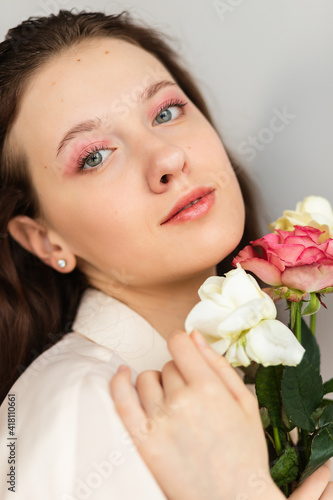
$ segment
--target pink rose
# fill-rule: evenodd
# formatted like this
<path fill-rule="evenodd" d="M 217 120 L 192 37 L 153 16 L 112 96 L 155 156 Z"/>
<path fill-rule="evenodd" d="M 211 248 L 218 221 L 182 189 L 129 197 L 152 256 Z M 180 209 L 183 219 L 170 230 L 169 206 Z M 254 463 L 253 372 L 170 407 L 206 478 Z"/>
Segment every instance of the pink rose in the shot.
<path fill-rule="evenodd" d="M 253 272 L 259 278 L 266 283 L 273 286 L 285 286 L 307 292 L 319 291 L 333 285 L 333 239 L 329 238 L 320 243 L 321 230 L 307 226 L 295 226 L 293 231 L 277 230 L 277 233 L 270 233 L 246 246 L 233 260 L 232 264 L 236 266 L 239 262 L 243 269 Z"/>

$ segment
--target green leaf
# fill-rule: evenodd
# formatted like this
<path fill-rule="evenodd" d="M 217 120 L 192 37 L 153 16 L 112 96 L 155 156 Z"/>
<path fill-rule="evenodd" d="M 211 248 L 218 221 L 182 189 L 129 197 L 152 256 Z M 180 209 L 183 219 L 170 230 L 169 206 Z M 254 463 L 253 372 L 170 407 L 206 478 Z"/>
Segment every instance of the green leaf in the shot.
<path fill-rule="evenodd" d="M 305 358 L 309 360 L 310 364 L 311 364 L 320 372 L 320 352 L 318 344 L 314 336 L 305 321 L 302 318 L 301 327 L 302 344 L 306 351 L 304 355 L 303 360 Z"/>
<path fill-rule="evenodd" d="M 317 407 L 321 404 L 323 395 L 322 380 L 318 370 L 311 365 L 308 359 L 304 358 L 300 364 L 295 367 L 291 367 L 287 366 L 284 370 L 281 387 L 281 392 L 283 404 L 287 415 L 294 425 L 312 432 L 315 430 L 315 422 L 311 415 Z"/>
<path fill-rule="evenodd" d="M 283 427 L 281 415 L 281 407 L 280 390 L 283 367 L 280 365 L 275 367 L 273 366 L 266 367 L 260 366 L 256 375 L 256 382 L 255 387 L 258 400 L 260 407 L 264 407 L 267 408 L 270 421 L 271 424 L 276 427 Z"/>
<path fill-rule="evenodd" d="M 319 429 L 314 437 L 312 441 L 310 458 L 301 476 L 299 483 L 303 482 L 309 476 L 322 465 L 328 461 L 333 455 L 333 423 L 325 426 Z"/>
<path fill-rule="evenodd" d="M 319 427 L 322 427 L 328 424 L 333 424 L 333 405 L 328 405 L 330 406 L 326 406 L 320 418 L 318 423 Z"/>
<path fill-rule="evenodd" d="M 295 428 L 295 425 L 291 422 L 286 413 L 285 409 L 282 404 L 282 410 L 281 412 L 282 420 L 287 430 L 289 431 Z"/>
<path fill-rule="evenodd" d="M 261 407 L 260 410 L 260 415 L 263 427 L 265 430 L 270 424 L 270 420 L 267 408 Z"/>
<path fill-rule="evenodd" d="M 302 312 L 302 316 L 307 315 L 311 315 L 315 313 L 319 310 L 320 306 L 320 301 L 317 294 L 318 293 L 312 292 L 310 294 L 309 301 L 303 301 L 308 303 Z"/>
<path fill-rule="evenodd" d="M 299 468 L 298 461 L 298 457 L 296 451 L 287 443 L 286 447 L 275 463 L 270 470 L 271 475 L 274 481 L 279 488 L 293 481 L 297 478 Z"/>
<path fill-rule="evenodd" d="M 313 412 L 312 417 L 316 422 L 317 426 L 321 427 L 329 423 L 333 423 L 333 417 L 330 421 L 329 419 L 331 414 L 332 416 L 333 412 L 333 401 L 331 400 L 323 399 L 321 405 Z M 321 421 L 321 418 L 326 409 L 328 409 L 327 412 L 323 418 L 325 419 Z"/>
<path fill-rule="evenodd" d="M 325 395 L 333 392 L 333 378 L 328 381 L 326 381 L 323 385 L 324 396 Z"/>
<path fill-rule="evenodd" d="M 324 289 L 318 291 L 317 293 L 320 294 L 332 293 L 333 291 L 333 287 L 328 287 Z"/>
<path fill-rule="evenodd" d="M 312 417 L 315 421 L 317 426 L 319 421 L 319 420 L 324 412 L 326 407 L 326 405 L 322 402 L 321 406 L 320 406 L 312 413 Z"/>

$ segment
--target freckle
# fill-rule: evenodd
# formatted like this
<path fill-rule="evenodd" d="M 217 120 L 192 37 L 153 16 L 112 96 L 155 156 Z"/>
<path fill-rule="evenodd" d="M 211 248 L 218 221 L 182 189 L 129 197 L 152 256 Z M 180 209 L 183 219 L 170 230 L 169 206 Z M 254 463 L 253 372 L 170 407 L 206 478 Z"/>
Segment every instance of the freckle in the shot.
<path fill-rule="evenodd" d="M 105 54 L 109 54 L 109 51 L 105 51 Z"/>
<path fill-rule="evenodd" d="M 77 59 L 78 62 L 82 61 L 80 60 L 82 59 Z"/>
<path fill-rule="evenodd" d="M 47 166 L 44 166 L 44 169 L 47 169 Z"/>

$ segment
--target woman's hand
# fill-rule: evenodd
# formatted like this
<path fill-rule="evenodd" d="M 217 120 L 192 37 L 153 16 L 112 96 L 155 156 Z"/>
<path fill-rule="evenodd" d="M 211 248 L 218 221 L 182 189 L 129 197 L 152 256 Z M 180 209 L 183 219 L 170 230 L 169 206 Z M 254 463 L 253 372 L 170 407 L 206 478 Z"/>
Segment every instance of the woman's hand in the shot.
<path fill-rule="evenodd" d="M 333 482 L 329 482 L 330 475 L 331 471 L 331 463 L 330 461 L 318 469 L 308 478 L 303 482 L 299 488 L 290 495 L 289 500 L 333 500 Z"/>
<path fill-rule="evenodd" d="M 130 370 L 122 366 L 111 382 L 111 391 L 118 412 L 144 460 L 169 500 L 225 499 L 246 500 L 277 500 L 285 498 L 272 481 L 269 473 L 267 451 L 256 399 L 248 390 L 237 374 L 224 358 L 216 354 L 206 343 L 200 334 L 194 332 L 190 337 L 182 331 L 170 336 L 168 345 L 174 360 L 165 365 L 162 372 L 144 372 L 138 376 L 135 390 L 130 382 Z M 293 500 L 333 500 L 333 483 L 329 483 L 330 467 L 328 463 L 319 469 L 298 488 L 289 498 Z"/>
<path fill-rule="evenodd" d="M 135 390 L 130 381 L 130 370 L 123 366 L 111 381 L 111 392 L 118 412 L 144 460 L 169 500 L 234 499 L 238 500 L 283 499 L 283 495 L 274 484 L 269 474 L 267 450 L 256 398 L 251 394 L 235 371 L 224 358 L 216 354 L 205 342 L 201 335 L 195 332 L 190 337 L 184 332 L 176 332 L 167 343 L 174 360 L 164 366 L 162 372 L 144 372 L 138 376 Z"/>

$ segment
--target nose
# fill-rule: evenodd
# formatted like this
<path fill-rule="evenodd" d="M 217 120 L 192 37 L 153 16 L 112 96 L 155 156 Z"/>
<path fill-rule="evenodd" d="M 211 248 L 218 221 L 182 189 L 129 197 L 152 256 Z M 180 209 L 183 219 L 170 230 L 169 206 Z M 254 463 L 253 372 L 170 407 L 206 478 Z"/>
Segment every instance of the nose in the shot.
<path fill-rule="evenodd" d="M 182 148 L 176 145 L 165 142 L 161 140 L 156 142 L 156 137 L 146 151 L 147 154 L 146 161 L 148 160 L 147 180 L 150 189 L 156 193 L 161 193 L 168 190 L 173 181 L 180 176 L 186 174 L 189 169 L 185 152 Z"/>

